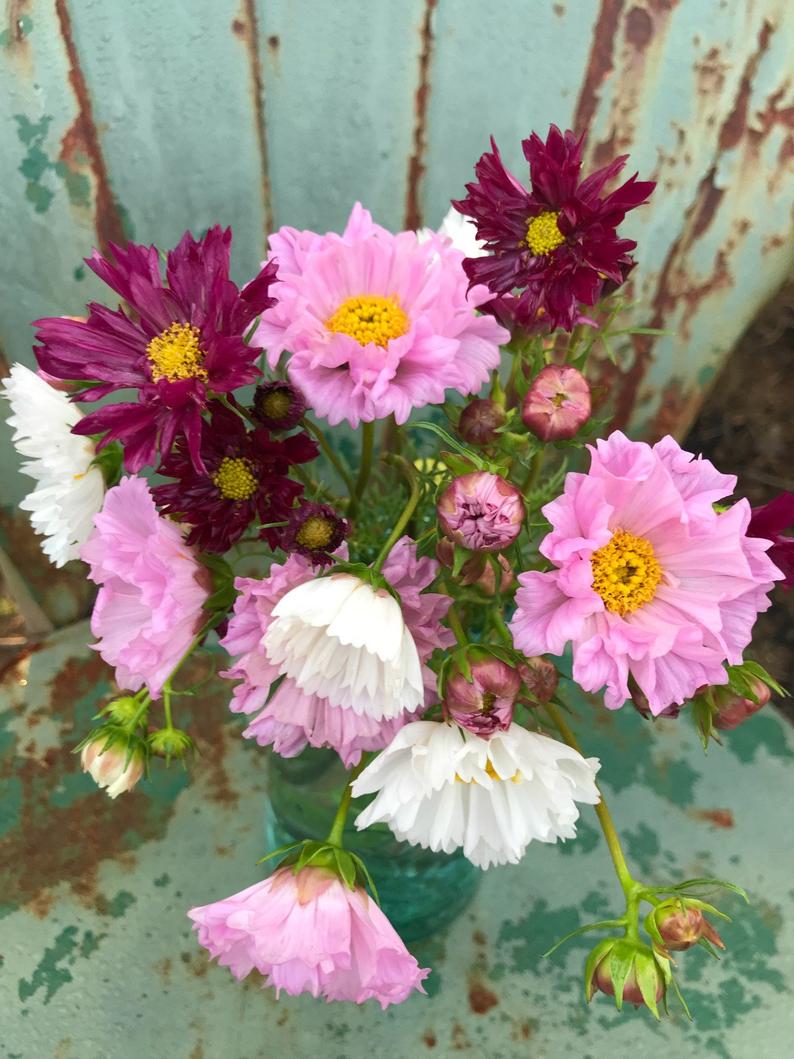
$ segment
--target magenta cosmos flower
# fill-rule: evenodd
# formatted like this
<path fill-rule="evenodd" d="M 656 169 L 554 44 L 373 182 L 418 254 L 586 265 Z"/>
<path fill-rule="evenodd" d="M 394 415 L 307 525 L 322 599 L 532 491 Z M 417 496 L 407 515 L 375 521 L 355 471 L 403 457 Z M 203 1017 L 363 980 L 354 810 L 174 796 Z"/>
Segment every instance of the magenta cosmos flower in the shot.
<path fill-rule="evenodd" d="M 303 486 L 288 476 L 291 466 L 313 460 L 319 453 L 318 445 L 304 432 L 275 441 L 264 428 L 249 432 L 238 414 L 216 404 L 208 428 L 203 433 L 199 451 L 205 470 L 199 471 L 193 466 L 186 439 L 179 439 L 173 451 L 161 464 L 158 473 L 177 480 L 153 488 L 153 495 L 164 513 L 190 525 L 187 543 L 207 552 L 222 553 L 229 549 L 255 520 L 270 528 L 261 530 L 259 535 L 273 547 L 278 546 L 284 529 L 271 524 L 289 522 L 295 500 L 302 495 Z"/>
<path fill-rule="evenodd" d="M 90 566 L 89 578 L 100 585 L 91 620 L 91 631 L 99 640 L 93 647 L 107 663 L 115 667 L 118 686 L 135 692 L 145 684 L 154 699 L 160 694 L 164 683 L 191 644 L 206 617 L 203 608 L 210 591 L 208 574 L 185 543 L 177 525 L 160 517 L 145 480 L 130 476 L 108 491 L 101 512 L 94 517 L 95 529 L 81 550 L 81 558 Z"/>
<path fill-rule="evenodd" d="M 357 763 L 363 750 L 379 750 L 389 743 L 400 727 L 415 717 L 407 712 L 384 721 L 336 704 L 317 694 L 306 694 L 291 677 L 284 677 L 270 699 L 271 686 L 279 679 L 279 666 L 271 662 L 262 643 L 273 618 L 271 613 L 278 602 L 290 590 L 317 576 L 309 560 L 293 553 L 283 565 L 273 564 L 266 579 L 237 578 L 235 585 L 239 592 L 225 638 L 220 642 L 234 659 L 232 667 L 220 675 L 241 681 L 234 690 L 230 709 L 248 714 L 259 712 L 242 734 L 247 738 L 254 738 L 262 746 L 270 745 L 283 757 L 294 757 L 308 745 L 333 747 L 347 767 Z M 415 643 L 420 658 L 427 706 L 435 700 L 435 676 L 426 664 L 434 649 L 451 645 L 455 638 L 440 622 L 451 604 L 448 596 L 423 591 L 435 578 L 439 564 L 429 558 L 417 559 L 415 543 L 405 536 L 397 543 L 383 566 L 383 575 L 399 594 L 403 617 Z"/>
<path fill-rule="evenodd" d="M 616 710 L 629 698 L 628 677 L 633 676 L 655 715 L 692 697 L 700 686 L 725 684 L 728 678 L 722 663 L 739 664 L 758 612 L 770 606 L 767 594 L 782 575 L 765 554 L 770 542 L 746 536 L 751 510 L 745 499 L 719 514 L 712 505 L 733 492 L 736 477 L 720 474 L 708 460 L 694 458 L 668 436 L 652 447 L 616 432 L 592 448 L 589 474 L 568 473 L 563 495 L 542 509 L 553 528 L 540 545 L 540 552 L 555 565 L 554 571 L 522 573 L 511 629 L 516 647 L 529 655 L 561 654 L 569 640 L 573 646 L 573 678 L 587 692 L 606 688 L 605 705 Z"/>
<path fill-rule="evenodd" d="M 653 181 L 637 181 L 637 174 L 606 196 L 603 189 L 621 170 L 629 156 L 621 156 L 583 180 L 581 174 L 583 138 L 551 125 L 545 144 L 535 132 L 521 144 L 530 169 L 530 190 L 526 189 L 504 165 L 492 137 L 492 151 L 484 153 L 475 166 L 476 181 L 466 185 L 467 197 L 452 204 L 476 223 L 478 237 L 484 242 L 489 255 L 466 259 L 463 265 L 472 284 L 486 284 L 496 295 L 506 295 L 515 289 L 521 289 L 516 318 L 531 325 L 540 316 L 550 330 L 560 327 L 571 331 L 579 314 L 578 305 L 594 306 L 606 281 L 620 286 L 633 262 L 628 253 L 636 247 L 635 241 L 618 237 L 616 230 L 628 212 L 647 200 L 656 185 Z"/>
<path fill-rule="evenodd" d="M 462 253 L 438 235 L 420 243 L 413 231 L 393 234 L 373 223 L 370 214 L 357 203 L 342 236 L 283 228 L 270 239 L 271 257 L 279 260 L 279 275 L 273 291 L 279 302 L 264 314 L 254 338 L 267 348 L 270 366 L 274 368 L 283 352 L 289 350 L 288 372 L 291 381 L 299 387 L 316 413 L 334 425 L 346 419 L 353 427 L 394 414 L 398 423 L 405 423 L 412 409 L 443 401 L 448 388 L 466 394 L 477 392 L 499 362 L 499 345 L 510 337 L 492 318 L 474 313 L 491 295 L 486 287 L 474 286 L 467 295 Z"/>
<path fill-rule="evenodd" d="M 116 312 L 92 302 L 87 321 L 63 317 L 38 319 L 36 357 L 42 369 L 58 379 L 92 383 L 71 396 L 82 401 L 93 401 L 119 390 L 137 389 L 137 401 L 112 404 L 89 414 L 73 429 L 76 434 L 104 435 L 99 448 L 114 439 L 123 442 L 126 468 L 132 472 L 156 462 L 157 452 L 167 455 L 179 434 L 184 434 L 194 467 L 203 470 L 200 452 L 202 412 L 212 392 L 225 394 L 254 381 L 259 372 L 255 363 L 262 350 L 245 344 L 244 337 L 255 317 L 275 303 L 269 292 L 277 271 L 272 261 L 241 291 L 229 278 L 231 231 L 214 226 L 198 241 L 188 232 L 167 256 L 165 285 L 162 280 L 158 249 L 130 243 L 123 249 L 112 244 L 113 262 L 96 252 L 86 263 L 133 310 L 131 314 L 120 307 Z"/>
<path fill-rule="evenodd" d="M 794 586 L 794 536 L 790 535 L 794 528 L 794 492 L 782 492 L 771 501 L 764 505 L 752 509 L 752 515 L 747 532 L 749 536 L 764 538 L 773 543 L 768 556 L 777 565 L 784 575 L 782 586 L 787 589 Z"/>
<path fill-rule="evenodd" d="M 374 997 L 384 1009 L 391 1004 L 403 1002 L 415 990 L 425 993 L 421 983 L 430 970 L 421 969 L 379 907 L 359 886 L 350 891 L 332 871 L 308 866 L 296 874 L 291 867 L 281 868 L 268 878 L 224 900 L 191 909 L 188 914 L 195 924 L 199 941 L 221 965 L 228 966 L 238 981 L 255 969 L 265 977 L 265 985 L 295 996 L 305 992 L 331 1000 L 360 1003 Z"/>

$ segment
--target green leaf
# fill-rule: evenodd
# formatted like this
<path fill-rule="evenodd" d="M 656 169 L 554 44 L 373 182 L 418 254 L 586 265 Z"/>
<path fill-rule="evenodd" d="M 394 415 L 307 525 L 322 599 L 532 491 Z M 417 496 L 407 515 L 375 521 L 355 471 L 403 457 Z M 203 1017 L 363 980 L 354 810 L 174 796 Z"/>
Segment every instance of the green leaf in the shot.
<path fill-rule="evenodd" d="M 485 463 L 481 457 L 473 450 L 453 437 L 442 427 L 434 423 L 427 421 L 411 424 L 414 429 L 427 430 L 435 434 L 439 437 L 448 445 L 458 453 L 467 459 L 471 464 L 473 468 L 481 470 L 485 468 Z"/>
<path fill-rule="evenodd" d="M 738 895 L 748 904 L 750 903 L 749 898 L 745 890 L 737 885 L 724 880 L 713 878 L 705 877 L 685 881 L 667 888 L 665 891 L 657 890 L 657 892 L 682 892 L 709 887 L 715 887 L 725 889 Z"/>

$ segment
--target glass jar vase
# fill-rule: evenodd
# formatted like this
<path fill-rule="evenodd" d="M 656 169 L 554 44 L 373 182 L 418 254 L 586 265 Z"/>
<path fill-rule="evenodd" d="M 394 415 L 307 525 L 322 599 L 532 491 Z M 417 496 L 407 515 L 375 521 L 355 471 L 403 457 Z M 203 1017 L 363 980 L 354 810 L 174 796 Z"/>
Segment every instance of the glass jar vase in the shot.
<path fill-rule="evenodd" d="M 385 825 L 378 824 L 361 831 L 355 829 L 354 820 L 371 798 L 367 796 L 353 800 L 344 830 L 344 845 L 364 860 L 376 885 L 383 910 L 404 941 L 409 942 L 424 938 L 452 922 L 472 900 L 481 873 L 458 851 L 451 855 L 436 853 L 397 840 Z M 269 762 L 266 837 L 268 850 L 305 838 L 320 840 L 327 837 L 348 775 L 337 755 L 331 750 L 308 749 L 296 758 L 286 759 L 273 755 Z"/>

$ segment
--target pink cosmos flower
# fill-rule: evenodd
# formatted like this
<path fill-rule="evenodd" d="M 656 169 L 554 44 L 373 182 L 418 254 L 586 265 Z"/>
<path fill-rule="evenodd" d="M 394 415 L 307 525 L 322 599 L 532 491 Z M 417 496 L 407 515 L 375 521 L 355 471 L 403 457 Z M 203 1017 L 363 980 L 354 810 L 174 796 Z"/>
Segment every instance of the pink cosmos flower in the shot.
<path fill-rule="evenodd" d="M 333 425 L 346 419 L 353 427 L 394 414 L 398 423 L 405 423 L 413 408 L 442 402 L 447 388 L 466 394 L 477 392 L 499 362 L 499 345 L 510 336 L 491 316 L 477 316 L 475 310 L 492 295 L 481 283 L 467 292 L 467 280 L 462 268 L 463 254 L 438 234 L 421 243 L 414 232 L 391 233 L 372 222 L 370 213 L 356 203 L 342 236 L 283 228 L 270 238 L 270 261 L 278 260 L 277 306 L 263 313 L 254 341 L 266 347 L 272 368 L 289 349 L 288 373 L 318 415 Z"/>
<path fill-rule="evenodd" d="M 505 549 L 519 536 L 525 516 L 525 509 L 521 494 L 517 488 L 499 475 L 483 471 L 478 471 L 455 478 L 441 496 L 437 508 L 439 524 L 442 531 L 453 543 L 474 551 L 496 552 Z"/>
<path fill-rule="evenodd" d="M 360 887 L 350 890 L 329 870 L 307 866 L 295 875 L 290 866 L 277 870 L 272 876 L 226 899 L 188 911 L 202 945 L 240 980 L 256 968 L 265 978 L 265 985 L 295 996 L 305 992 L 331 1000 L 359 1003 L 374 997 L 384 1009 L 391 1004 L 403 1002 L 414 990 L 425 993 L 421 984 L 430 970 L 421 969 L 376 903 Z"/>
<path fill-rule="evenodd" d="M 770 542 L 745 536 L 750 517 L 750 505 L 743 499 L 721 514 L 712 505 L 733 492 L 736 477 L 720 474 L 710 462 L 684 451 L 669 435 L 652 447 L 616 432 L 592 448 L 589 474 L 568 473 L 563 495 L 542 509 L 553 528 L 540 545 L 540 552 L 556 566 L 551 572 L 527 572 L 519 576 L 518 607 L 511 625 L 515 646 L 527 654 L 561 654 L 567 642 L 573 641 L 573 679 L 590 693 L 606 687 L 605 706 L 617 710 L 629 697 L 628 678 L 631 673 L 656 716 L 672 704 L 682 704 L 704 684 L 725 684 L 728 678 L 722 663 L 740 663 L 757 614 L 770 606 L 767 594 L 782 575 L 765 554 Z"/>
<path fill-rule="evenodd" d="M 357 763 L 363 751 L 384 748 L 403 725 L 415 717 L 408 713 L 384 721 L 340 706 L 319 695 L 305 693 L 290 676 L 283 679 L 270 699 L 270 688 L 279 676 L 279 667 L 269 659 L 261 643 L 273 619 L 273 608 L 288 591 L 317 576 L 310 560 L 293 553 L 284 564 L 273 564 L 266 579 L 237 578 L 235 584 L 239 592 L 227 631 L 220 643 L 236 661 L 222 676 L 242 681 L 234 690 L 230 709 L 248 714 L 260 711 L 242 734 L 247 738 L 254 738 L 262 746 L 270 745 L 283 757 L 294 757 L 307 746 L 328 746 L 335 749 L 347 768 Z M 434 702 L 435 676 L 425 663 L 436 648 L 449 646 L 455 638 L 440 622 L 451 602 L 447 596 L 423 591 L 433 580 L 439 565 L 430 558 L 417 559 L 415 543 L 404 536 L 393 549 L 383 567 L 383 574 L 399 595 L 406 625 L 414 639 L 422 666 L 427 706 Z"/>
<path fill-rule="evenodd" d="M 521 413 L 523 422 L 535 436 L 545 442 L 572 439 L 591 415 L 591 398 L 589 385 L 583 375 L 575 368 L 569 365 L 560 366 L 552 364 L 544 366 L 534 379 L 524 399 Z"/>
<path fill-rule="evenodd" d="M 119 686 L 136 692 L 145 684 L 153 698 L 158 697 L 167 678 L 187 650 L 203 621 L 203 607 L 209 594 L 206 571 L 184 541 L 177 525 L 160 517 L 145 480 L 128 476 L 106 494 L 102 511 L 94 517 L 95 528 L 81 550 L 81 557 L 90 567 L 89 577 L 100 585 L 91 620 L 91 632 L 99 639 L 94 648 L 107 663 L 115 667 Z"/>

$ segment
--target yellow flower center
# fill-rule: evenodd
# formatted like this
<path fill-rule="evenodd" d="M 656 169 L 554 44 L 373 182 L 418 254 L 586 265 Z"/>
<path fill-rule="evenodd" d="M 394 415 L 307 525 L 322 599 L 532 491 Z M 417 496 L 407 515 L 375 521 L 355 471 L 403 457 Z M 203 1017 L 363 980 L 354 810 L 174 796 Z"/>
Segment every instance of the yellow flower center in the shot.
<path fill-rule="evenodd" d="M 310 516 L 299 529 L 296 535 L 296 540 L 302 546 L 314 550 L 326 548 L 333 536 L 333 526 L 329 520 L 320 516 Z"/>
<path fill-rule="evenodd" d="M 229 500 L 240 501 L 249 499 L 257 489 L 257 481 L 252 471 L 252 465 L 250 461 L 241 457 L 224 457 L 216 473 L 212 475 L 212 481 L 224 498 Z"/>
<path fill-rule="evenodd" d="M 608 544 L 597 550 L 592 557 L 593 580 L 592 587 L 605 603 L 607 609 L 622 616 L 635 610 L 652 600 L 662 576 L 662 570 L 656 558 L 651 543 L 646 539 L 618 529 Z"/>
<path fill-rule="evenodd" d="M 151 375 L 154 382 L 164 378 L 171 382 L 175 381 L 195 378 L 205 380 L 209 377 L 203 367 L 204 353 L 199 344 L 199 329 L 189 324 L 175 322 L 148 343 L 146 352 L 151 368 Z"/>
<path fill-rule="evenodd" d="M 409 329 L 409 318 L 393 297 L 367 296 L 347 298 L 324 324 L 329 331 L 347 334 L 362 345 L 372 343 L 385 348 L 388 342 L 405 334 Z"/>
<path fill-rule="evenodd" d="M 278 420 L 283 418 L 289 413 L 291 404 L 289 395 L 283 391 L 275 390 L 266 395 L 262 401 L 261 408 L 263 415 L 267 418 L 273 420 Z"/>
<path fill-rule="evenodd" d="M 565 241 L 565 237 L 559 229 L 557 221 L 559 214 L 553 211 L 544 211 L 528 221 L 527 232 L 525 240 L 526 245 L 534 256 L 541 256 L 548 255 Z"/>
<path fill-rule="evenodd" d="M 488 759 L 485 768 L 486 774 L 492 779 L 498 782 L 505 782 L 520 783 L 523 777 L 519 769 L 510 777 L 500 777 L 496 772 L 490 759 Z M 455 782 L 465 783 L 477 785 L 476 779 L 464 780 L 459 774 L 455 774 Z"/>

